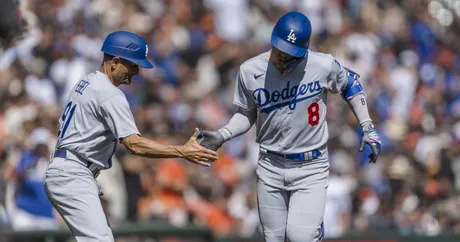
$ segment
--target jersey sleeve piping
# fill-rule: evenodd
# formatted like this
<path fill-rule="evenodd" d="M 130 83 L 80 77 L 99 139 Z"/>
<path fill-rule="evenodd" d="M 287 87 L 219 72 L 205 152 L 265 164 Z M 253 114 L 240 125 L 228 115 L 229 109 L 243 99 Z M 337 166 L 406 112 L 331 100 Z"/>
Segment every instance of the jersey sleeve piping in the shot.
<path fill-rule="evenodd" d="M 252 109 L 246 105 L 241 103 L 237 101 L 233 101 L 233 105 L 234 104 L 240 107 L 247 109 Z"/>

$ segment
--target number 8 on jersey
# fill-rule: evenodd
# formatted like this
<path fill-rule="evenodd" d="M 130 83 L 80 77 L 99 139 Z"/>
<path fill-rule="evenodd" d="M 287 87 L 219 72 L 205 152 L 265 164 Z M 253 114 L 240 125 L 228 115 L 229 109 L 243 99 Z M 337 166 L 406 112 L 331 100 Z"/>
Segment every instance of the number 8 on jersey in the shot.
<path fill-rule="evenodd" d="M 307 110 L 308 110 L 308 123 L 313 126 L 317 125 L 319 122 L 320 115 L 319 112 L 319 105 L 317 102 L 313 102 L 315 103 L 310 104 Z"/>

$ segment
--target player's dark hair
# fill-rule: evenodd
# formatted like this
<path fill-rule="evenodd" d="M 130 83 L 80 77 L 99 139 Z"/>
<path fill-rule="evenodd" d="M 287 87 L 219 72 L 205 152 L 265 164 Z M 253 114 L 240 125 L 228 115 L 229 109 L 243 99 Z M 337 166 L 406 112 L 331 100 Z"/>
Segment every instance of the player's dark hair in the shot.
<path fill-rule="evenodd" d="M 105 62 L 110 61 L 115 57 L 115 56 L 108 54 L 104 53 L 103 60 L 101 64 L 101 66 L 104 65 Z"/>
<path fill-rule="evenodd" d="M 109 61 L 113 59 L 115 56 L 108 54 L 104 53 L 104 57 L 103 59 L 104 63 L 105 61 Z"/>

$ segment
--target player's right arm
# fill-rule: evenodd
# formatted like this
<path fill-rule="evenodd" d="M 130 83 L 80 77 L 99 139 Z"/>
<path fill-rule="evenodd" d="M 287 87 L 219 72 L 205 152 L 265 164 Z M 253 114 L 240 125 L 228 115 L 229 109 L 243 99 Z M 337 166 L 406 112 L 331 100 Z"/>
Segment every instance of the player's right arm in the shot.
<path fill-rule="evenodd" d="M 252 126 L 255 122 L 257 117 L 257 110 L 256 105 L 249 91 L 246 87 L 244 80 L 243 74 L 241 68 L 237 76 L 235 89 L 234 100 L 234 104 L 239 107 L 238 111 L 232 117 L 227 125 L 216 131 L 205 131 L 201 132 L 204 138 L 200 145 L 212 150 L 216 150 L 221 147 L 222 144 L 234 137 L 240 136 L 248 131 Z"/>
<path fill-rule="evenodd" d="M 142 137 L 137 129 L 134 119 L 125 96 L 122 94 L 118 94 L 105 99 L 100 104 L 100 114 L 113 134 L 127 149 L 131 154 L 151 158 L 183 158 L 195 163 L 206 166 L 210 166 L 210 164 L 205 162 L 217 160 L 217 153 L 214 151 L 206 149 L 201 146 L 195 141 L 199 134 L 197 129 L 187 143 L 181 146 L 160 144 L 151 140 Z"/>
<path fill-rule="evenodd" d="M 226 142 L 227 141 L 231 139 L 231 138 L 239 136 L 245 133 L 251 128 L 255 121 L 257 115 L 255 110 L 247 109 L 248 108 L 239 107 L 238 111 L 234 114 L 227 125 L 226 125 L 222 128 L 218 130 L 223 136 Z"/>

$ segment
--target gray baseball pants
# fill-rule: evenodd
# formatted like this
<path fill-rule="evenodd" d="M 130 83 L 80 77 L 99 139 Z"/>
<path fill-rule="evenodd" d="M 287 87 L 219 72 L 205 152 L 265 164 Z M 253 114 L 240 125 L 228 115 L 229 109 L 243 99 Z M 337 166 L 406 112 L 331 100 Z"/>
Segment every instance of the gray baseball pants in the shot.
<path fill-rule="evenodd" d="M 307 161 L 295 161 L 286 159 L 270 154 L 260 153 L 257 171 L 257 189 L 259 216 L 266 242 L 282 242 L 286 241 L 295 242 L 317 242 L 322 240 L 324 233 L 323 217 L 325 208 L 329 171 L 327 148 L 322 150 L 322 154 L 319 158 Z"/>
<path fill-rule="evenodd" d="M 63 218 L 78 242 L 113 242 L 114 240 L 111 229 L 103 210 L 99 195 L 100 189 L 98 184 L 90 170 L 83 165 L 74 161 L 64 158 L 53 158 L 46 173 L 45 182 L 45 189 L 50 200 L 53 205 Z"/>

